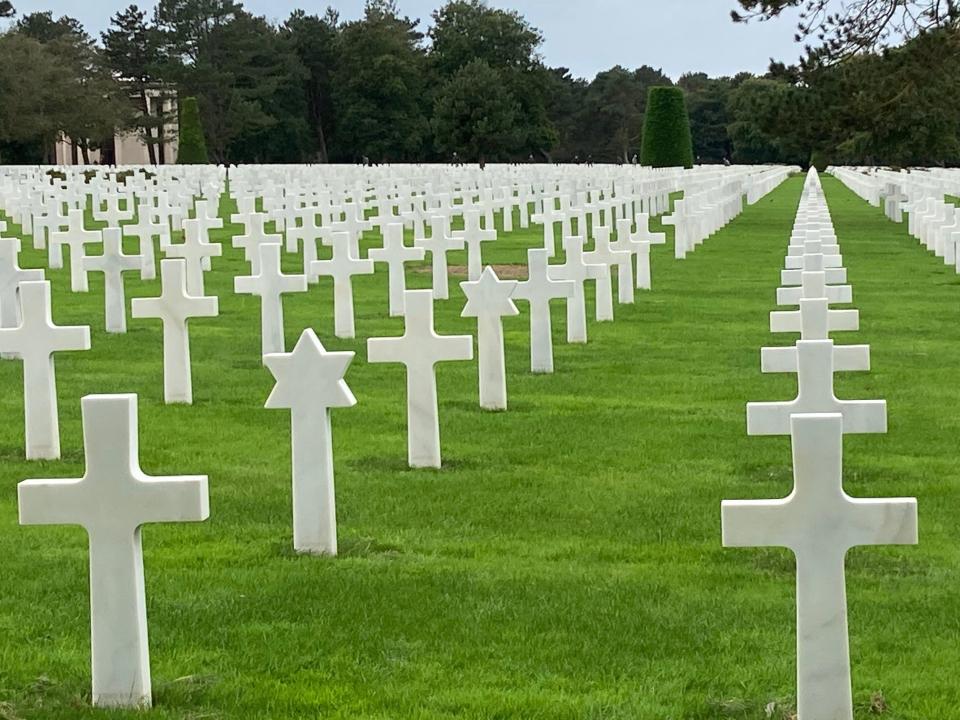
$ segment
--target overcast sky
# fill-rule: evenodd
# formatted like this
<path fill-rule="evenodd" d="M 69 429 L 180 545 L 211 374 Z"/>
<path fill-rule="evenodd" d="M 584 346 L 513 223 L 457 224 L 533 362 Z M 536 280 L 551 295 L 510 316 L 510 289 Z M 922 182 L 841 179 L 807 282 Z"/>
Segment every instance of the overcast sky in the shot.
<path fill-rule="evenodd" d="M 542 52 L 548 65 L 569 67 L 575 75 L 591 79 L 597 72 L 619 64 L 631 68 L 646 64 L 659 68 L 675 79 L 686 71 L 703 71 L 715 76 L 732 75 L 742 70 L 764 73 L 771 58 L 795 62 L 802 49 L 792 41 L 795 23 L 792 15 L 766 24 L 735 25 L 728 16 L 736 0 L 490 0 L 493 6 L 516 9 L 544 33 L 545 41 Z M 13 0 L 19 13 L 51 9 L 56 15 L 69 14 L 79 19 L 93 35 L 105 29 L 113 12 L 138 0 Z M 274 20 L 282 20 L 296 7 L 320 14 L 328 4 L 338 9 L 345 20 L 359 17 L 365 0 L 245 0 L 246 9 Z M 425 31 L 432 12 L 443 0 L 398 0 L 402 10 L 412 17 L 420 17 Z M 153 7 L 153 0 L 139 0 L 141 7 Z"/>

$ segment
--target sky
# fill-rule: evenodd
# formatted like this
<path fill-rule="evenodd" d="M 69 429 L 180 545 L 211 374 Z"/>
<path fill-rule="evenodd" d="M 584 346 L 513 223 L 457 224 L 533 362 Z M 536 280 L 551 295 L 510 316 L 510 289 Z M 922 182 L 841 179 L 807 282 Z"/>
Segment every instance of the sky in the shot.
<path fill-rule="evenodd" d="M 568 67 L 576 76 L 592 79 L 598 72 L 619 64 L 632 69 L 645 64 L 661 69 L 674 80 L 685 72 L 705 72 L 712 76 L 733 75 L 741 71 L 765 73 L 771 58 L 792 62 L 800 56 L 802 48 L 794 42 L 795 16 L 787 16 L 767 23 L 733 24 L 728 13 L 736 6 L 735 0 L 490 0 L 492 6 L 517 10 L 546 37 L 541 52 L 548 65 Z M 19 13 L 51 9 L 55 15 L 69 14 L 79 19 L 91 34 L 98 34 L 108 25 L 111 14 L 133 2 L 152 8 L 152 0 L 12 0 Z M 244 6 L 253 13 L 281 21 L 296 7 L 318 15 L 331 4 L 346 21 L 360 16 L 365 0 L 244 0 Z M 431 13 L 443 0 L 398 0 L 403 13 L 422 20 L 422 29 L 427 29 Z"/>

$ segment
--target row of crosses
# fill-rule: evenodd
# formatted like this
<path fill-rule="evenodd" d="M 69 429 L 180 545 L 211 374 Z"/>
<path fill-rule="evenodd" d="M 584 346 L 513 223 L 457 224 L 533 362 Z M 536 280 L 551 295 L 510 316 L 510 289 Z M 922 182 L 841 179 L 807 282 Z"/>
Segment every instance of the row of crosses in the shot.
<path fill-rule="evenodd" d="M 747 427 L 749 435 L 789 435 L 792 440 L 794 489 L 787 498 L 775 500 L 725 501 L 722 506 L 723 544 L 728 547 L 776 546 L 791 549 L 796 557 L 797 663 L 798 720 L 853 720 L 844 563 L 847 552 L 855 546 L 918 543 L 917 503 L 915 499 L 858 499 L 847 496 L 842 483 L 842 437 L 852 433 L 886 433 L 887 426 L 886 404 L 883 400 L 851 401 L 836 399 L 833 386 L 834 372 L 870 370 L 869 346 L 836 346 L 829 336 L 831 332 L 859 330 L 859 313 L 853 309 L 830 309 L 831 303 L 851 303 L 852 289 L 842 284 L 847 278 L 829 213 L 816 170 L 809 171 L 777 299 L 779 304 L 798 306 L 800 310 L 771 312 L 771 331 L 801 334 L 795 347 L 762 349 L 762 372 L 797 374 L 799 395 L 791 402 L 751 403 L 747 406 Z"/>

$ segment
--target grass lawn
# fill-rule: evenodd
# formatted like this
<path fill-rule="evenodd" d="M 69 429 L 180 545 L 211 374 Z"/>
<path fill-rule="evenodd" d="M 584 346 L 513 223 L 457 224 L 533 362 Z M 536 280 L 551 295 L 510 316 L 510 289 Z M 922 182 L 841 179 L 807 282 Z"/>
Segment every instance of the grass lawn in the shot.
<path fill-rule="evenodd" d="M 163 406 L 160 321 L 130 319 L 128 335 L 103 333 L 103 276 L 92 273 L 89 295 L 72 295 L 67 271 L 52 272 L 56 323 L 93 325 L 93 351 L 57 357 L 64 460 L 53 463 L 24 462 L 20 363 L 0 362 L 0 556 L 0 719 L 135 718 L 141 714 L 90 710 L 87 538 L 79 527 L 18 527 L 15 484 L 25 478 L 78 477 L 83 471 L 79 399 L 89 393 L 135 392 L 140 395 L 141 465 L 154 475 L 205 473 L 210 477 L 212 518 L 203 524 L 147 526 L 144 533 L 155 708 L 150 717 L 159 719 L 430 718 L 687 720 L 789 718 L 795 686 L 794 559 L 785 549 L 724 550 L 720 541 L 720 500 L 783 497 L 792 488 L 789 438 L 747 438 L 745 402 L 794 398 L 795 378 L 760 374 L 759 347 L 794 341 L 768 332 L 768 318 L 803 180 L 797 176 L 681 261 L 672 259 L 672 245 L 654 249 L 653 290 L 618 311 L 615 324 L 590 324 L 589 346 L 565 345 L 562 305 L 555 308 L 556 375 L 529 374 L 527 314 L 505 320 L 510 412 L 480 412 L 475 363 L 445 363 L 438 370 L 444 470 L 407 470 L 403 367 L 365 364 L 365 337 L 400 334 L 403 322 L 387 318 L 387 272 L 355 280 L 359 341 L 334 340 L 330 281 L 285 301 L 288 348 L 306 325 L 314 327 L 328 348 L 358 352 L 347 379 L 360 404 L 333 412 L 341 555 L 337 560 L 295 556 L 291 548 L 289 414 L 261 408 L 273 382 L 259 360 L 259 300 L 232 294 L 232 277 L 246 272 L 241 255 L 226 243 L 206 286 L 221 297 L 221 317 L 192 323 L 194 407 Z M 845 487 L 855 497 L 917 496 L 920 502 L 921 546 L 855 549 L 848 558 L 849 608 L 857 719 L 940 720 L 960 713 L 960 470 L 955 459 L 960 428 L 960 324 L 956 319 L 960 279 L 882 215 L 829 177 L 824 183 L 861 315 L 862 332 L 841 334 L 840 342 L 872 344 L 874 371 L 837 376 L 838 397 L 889 401 L 890 434 L 845 440 Z M 522 263 L 539 233 L 519 231 L 485 247 L 485 262 Z M 436 306 L 439 333 L 471 333 L 476 321 L 459 318 L 463 297 L 452 283 L 454 299 Z M 157 294 L 160 287 L 127 275 L 128 298 Z M 25 241 L 23 264 L 39 268 L 42 257 Z M 410 286 L 428 286 L 429 275 L 411 268 Z"/>

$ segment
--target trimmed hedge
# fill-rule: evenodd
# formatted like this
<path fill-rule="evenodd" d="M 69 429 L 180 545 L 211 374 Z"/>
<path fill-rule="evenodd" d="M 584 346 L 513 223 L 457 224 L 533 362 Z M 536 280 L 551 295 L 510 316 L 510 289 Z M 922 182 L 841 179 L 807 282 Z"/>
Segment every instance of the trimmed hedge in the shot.
<path fill-rule="evenodd" d="M 683 90 L 675 87 L 654 87 L 649 90 L 642 143 L 641 158 L 641 165 L 656 167 L 693 167 L 694 159 L 691 130 Z"/>
<path fill-rule="evenodd" d="M 180 105 L 180 138 L 178 156 L 177 160 L 179 164 L 207 164 L 209 160 L 199 113 L 196 97 L 189 97 L 183 99 Z"/>

